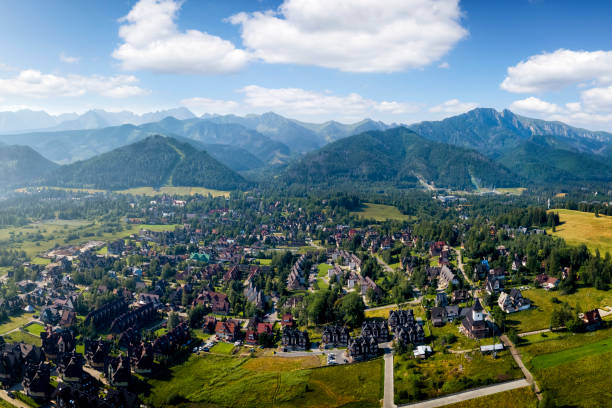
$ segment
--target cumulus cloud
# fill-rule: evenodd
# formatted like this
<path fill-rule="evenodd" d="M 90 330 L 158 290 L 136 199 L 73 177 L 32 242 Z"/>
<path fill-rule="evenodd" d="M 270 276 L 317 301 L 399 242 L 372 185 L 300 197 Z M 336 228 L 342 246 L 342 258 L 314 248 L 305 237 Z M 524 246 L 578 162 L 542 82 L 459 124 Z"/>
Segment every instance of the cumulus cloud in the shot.
<path fill-rule="evenodd" d="M 237 49 L 231 42 L 205 32 L 196 30 L 179 31 L 176 22 L 177 14 L 183 2 L 174 0 L 139 0 L 127 15 L 119 20 L 121 24 L 119 31 L 119 37 L 124 41 L 113 53 L 113 57 L 120 60 L 123 68 L 129 70 L 149 70 L 158 72 L 171 73 L 212 74 L 237 71 L 245 66 L 250 58 L 249 54 L 243 50 Z"/>
<path fill-rule="evenodd" d="M 463 102 L 457 99 L 452 99 L 432 107 L 428 110 L 433 113 L 441 113 L 451 115 L 461 114 L 478 107 L 478 104 L 474 102 Z"/>
<path fill-rule="evenodd" d="M 255 56 L 268 63 L 288 63 L 319 66 L 351 72 L 392 72 L 429 65 L 444 56 L 456 43 L 467 35 L 467 30 L 460 25 L 461 11 L 457 0 L 386 0 L 383 5 L 379 0 L 285 0 L 278 9 L 265 12 L 240 13 L 231 17 L 228 21 L 241 26 L 243 43 Z"/>
<path fill-rule="evenodd" d="M 506 77 L 501 84 L 501 88 L 507 91 L 515 93 L 536 93 L 545 91 L 558 90 L 570 85 L 594 81 L 601 84 L 612 82 L 612 51 L 576 51 L 564 49 L 560 49 L 551 53 L 544 53 L 532 56 L 514 66 L 508 68 Z"/>
<path fill-rule="evenodd" d="M 181 104 L 189 109 L 199 115 L 206 113 L 227 114 L 236 112 L 240 106 L 238 102 L 229 100 L 218 100 L 201 97 L 194 97 L 181 100 Z"/>
<path fill-rule="evenodd" d="M 377 113 L 387 113 L 398 115 L 417 112 L 420 108 L 417 104 L 393 101 L 375 101 L 354 93 L 343 96 L 339 96 L 326 93 L 315 92 L 298 88 L 266 88 L 254 85 L 244 87 L 241 91 L 244 95 L 244 103 L 251 108 L 259 108 L 267 110 L 273 110 L 283 113 L 300 116 L 335 115 L 342 115 L 346 117 L 358 117 L 371 116 Z"/>
<path fill-rule="evenodd" d="M 592 111 L 611 110 L 612 108 L 612 86 L 595 88 L 586 90 L 581 93 L 581 98 L 584 104 L 587 109 Z"/>
<path fill-rule="evenodd" d="M 21 70 L 16 77 L 0 79 L 0 95 L 11 96 L 20 96 L 40 98 L 62 96 L 74 97 L 89 94 L 95 94 L 117 98 L 142 95 L 150 92 L 134 84 L 139 81 L 133 76 L 124 75 L 109 77 L 95 75 L 91 76 L 71 75 L 64 76 L 52 74 L 45 74 L 36 70 Z"/>
<path fill-rule="evenodd" d="M 61 52 L 59 57 L 62 62 L 70 64 L 74 64 L 79 62 L 80 61 L 80 57 L 70 56 L 63 52 Z"/>
<path fill-rule="evenodd" d="M 510 109 L 517 112 L 521 113 L 530 114 L 550 114 L 559 113 L 563 110 L 558 105 L 548 102 L 547 102 L 535 97 L 528 97 L 528 98 L 520 100 L 515 101 L 510 105 Z M 578 103 L 578 106 L 574 105 L 573 106 L 578 109 L 580 108 Z"/>

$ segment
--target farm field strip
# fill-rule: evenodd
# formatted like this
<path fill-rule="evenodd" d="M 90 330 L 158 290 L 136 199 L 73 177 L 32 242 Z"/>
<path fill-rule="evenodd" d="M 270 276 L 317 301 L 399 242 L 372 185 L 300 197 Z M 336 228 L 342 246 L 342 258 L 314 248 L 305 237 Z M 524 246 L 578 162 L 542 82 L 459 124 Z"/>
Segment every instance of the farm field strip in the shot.
<path fill-rule="evenodd" d="M 552 353 L 538 355 L 531 360 L 531 364 L 534 368 L 539 369 L 549 368 L 575 361 L 589 356 L 593 356 L 602 354 L 612 352 L 612 339 L 610 338 L 581 346 Z"/>

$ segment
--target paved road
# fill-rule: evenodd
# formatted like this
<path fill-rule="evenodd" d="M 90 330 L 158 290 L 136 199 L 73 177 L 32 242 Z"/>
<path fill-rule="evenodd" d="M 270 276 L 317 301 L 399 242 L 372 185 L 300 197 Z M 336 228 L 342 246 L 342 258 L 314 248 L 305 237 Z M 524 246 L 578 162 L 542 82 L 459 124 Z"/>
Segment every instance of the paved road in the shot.
<path fill-rule="evenodd" d="M 378 263 L 387 271 L 385 272 L 392 273 L 394 270 L 392 268 L 377 255 L 374 257 L 376 258 Z"/>
<path fill-rule="evenodd" d="M 384 370 L 384 393 L 383 408 L 395 408 L 396 406 L 394 402 L 394 378 L 393 355 L 391 352 L 387 352 L 384 356 L 385 367 Z"/>
<path fill-rule="evenodd" d="M 510 348 L 511 353 L 515 361 L 524 374 L 526 380 L 529 384 L 534 386 L 534 390 L 539 400 L 542 400 L 541 392 L 539 386 L 534 380 L 533 376 L 523 363 L 519 353 L 513 344 L 506 335 L 502 335 L 500 338 L 505 345 Z"/>
<path fill-rule="evenodd" d="M 474 285 L 473 281 L 469 278 L 468 277 L 464 270 L 464 266 L 462 260 L 462 255 L 461 248 L 459 251 L 455 251 L 456 253 L 457 262 L 458 268 L 461 272 L 467 282 L 472 286 L 474 286 Z"/>
<path fill-rule="evenodd" d="M 519 388 L 528 387 L 530 384 L 524 379 L 513 381 L 480 388 L 458 393 L 435 399 L 412 404 L 400 405 L 399 408 L 434 408 L 472 399 L 497 393 Z"/>

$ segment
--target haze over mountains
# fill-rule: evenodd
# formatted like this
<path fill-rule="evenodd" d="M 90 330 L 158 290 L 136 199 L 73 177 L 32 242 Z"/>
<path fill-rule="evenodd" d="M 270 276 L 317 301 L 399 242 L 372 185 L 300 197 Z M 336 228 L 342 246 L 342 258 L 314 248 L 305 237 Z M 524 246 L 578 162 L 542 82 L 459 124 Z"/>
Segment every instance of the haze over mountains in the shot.
<path fill-rule="evenodd" d="M 178 185 L 171 167 L 148 169 L 158 174 L 152 178 L 138 177 L 116 183 L 86 176 L 90 172 L 105 174 L 105 169 L 118 157 L 128 158 L 119 148 L 130 145 L 134 160 L 143 163 L 148 159 L 174 163 L 165 152 L 169 150 L 168 143 L 150 143 L 151 135 L 162 135 L 172 138 L 171 146 L 182 145 L 179 149 L 189 159 L 179 167 L 187 169 L 199 159 L 211 164 L 217 173 L 209 169 L 200 181 L 208 188 L 232 188 L 246 181 L 240 176 L 227 174 L 241 172 L 247 179 L 257 174 L 260 181 L 278 175 L 283 182 L 318 185 L 330 185 L 342 182 L 379 183 L 405 188 L 425 185 L 461 189 L 575 182 L 612 182 L 612 134 L 576 128 L 557 122 L 549 122 L 523 117 L 506 110 L 499 112 L 493 109 L 480 108 L 441 121 L 423 122 L 404 127 L 367 120 L 352 124 L 343 124 L 333 121 L 320 124 L 305 123 L 272 113 L 241 117 L 233 115 L 196 117 L 187 110 L 172 111 L 181 119 L 171 116 L 152 122 L 87 129 L 40 131 L 0 135 L 0 144 L 28 146 L 37 151 L 11 160 L 10 153 L 4 154 L 1 165 L 6 175 L 1 184 L 22 184 L 37 179 L 71 186 L 84 185 L 113 189 L 131 187 L 146 182 L 156 186 L 163 181 Z M 95 126 L 117 120 L 120 116 L 106 117 L 98 110 L 65 122 L 59 126 Z M 53 162 L 66 165 L 53 172 L 55 178 L 43 178 Z M 138 116 L 140 120 L 156 118 L 169 112 Z M 215 183 L 210 174 L 222 175 L 225 184 Z M 206 169 L 195 166 L 195 179 Z M 33 169 L 30 173 L 7 169 L 29 168 Z M 148 168 L 141 164 L 130 172 Z M 146 139 L 146 150 L 138 144 Z M 44 158 L 31 154 L 39 152 Z M 19 173 L 24 176 L 8 176 Z"/>

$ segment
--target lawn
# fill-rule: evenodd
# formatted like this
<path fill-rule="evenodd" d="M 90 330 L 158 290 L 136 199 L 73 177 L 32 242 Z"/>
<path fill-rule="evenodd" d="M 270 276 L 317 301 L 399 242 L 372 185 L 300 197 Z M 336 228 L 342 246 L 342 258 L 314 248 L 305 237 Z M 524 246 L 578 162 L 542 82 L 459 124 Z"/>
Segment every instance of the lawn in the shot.
<path fill-rule="evenodd" d="M 537 397 L 531 389 L 530 386 L 516 389 L 490 395 L 444 406 L 447 408 L 489 408 L 493 407 L 498 408 L 514 408 L 518 407 L 525 408 L 537 408 Z"/>
<path fill-rule="evenodd" d="M 33 323 L 23 328 L 27 331 L 27 332 L 35 336 L 39 337 L 41 332 L 44 332 L 45 330 L 44 326 L 38 323 Z"/>
<path fill-rule="evenodd" d="M 599 215 L 601 217 L 595 217 L 593 213 L 584 212 L 562 209 L 555 209 L 554 212 L 559 214 L 561 225 L 557 226 L 554 233 L 550 228 L 546 233 L 561 237 L 570 245 L 579 245 L 584 243 L 593 252 L 597 247 L 602 255 L 608 252 L 612 253 L 612 216 Z"/>
<path fill-rule="evenodd" d="M 315 368 L 319 363 L 317 358 L 287 358 L 279 359 L 275 357 L 243 358 L 208 355 L 203 357 L 192 356 L 187 362 L 171 369 L 167 379 L 150 379 L 141 393 L 143 403 L 154 407 L 173 406 L 246 407 L 348 407 L 379 407 L 382 396 L 383 361 L 379 359 L 364 363 L 342 366 Z"/>
<path fill-rule="evenodd" d="M 395 379 L 395 395 L 396 403 L 406 403 L 434 398 L 482 386 L 514 379 L 522 378 L 522 373 L 507 350 L 498 354 L 497 360 L 487 355 L 482 355 L 478 352 L 462 354 L 446 354 L 438 352 L 425 360 L 415 360 L 404 355 L 396 356 L 394 361 Z"/>
<path fill-rule="evenodd" d="M 328 272 L 331 267 L 331 265 L 324 263 L 322 263 L 317 266 L 318 272 L 318 277 L 323 277 L 327 276 Z"/>
<path fill-rule="evenodd" d="M 5 323 L 0 325 L 0 335 L 1 335 L 24 325 L 32 319 L 33 313 L 23 313 L 22 315 L 16 316 L 11 317 L 9 321 Z"/>
<path fill-rule="evenodd" d="M 229 343 L 219 342 L 210 349 L 210 352 L 213 353 L 223 354 L 230 355 L 233 353 L 235 346 L 231 343 Z"/>
<path fill-rule="evenodd" d="M 612 306 L 612 291 L 603 291 L 586 287 L 580 288 L 574 293 L 569 295 L 564 295 L 557 291 L 547 291 L 543 289 L 530 289 L 523 292 L 523 296 L 531 300 L 535 307 L 529 310 L 514 313 L 507 316 L 510 325 L 514 325 L 519 332 L 526 332 L 549 328 L 550 324 L 550 319 L 553 309 L 561 307 L 552 302 L 552 298 L 555 297 L 560 301 L 568 303 L 572 308 L 578 305 L 581 310 L 589 310 L 606 306 Z"/>
<path fill-rule="evenodd" d="M 411 217 L 407 215 L 401 213 L 397 208 L 393 206 L 369 203 L 364 203 L 364 206 L 358 211 L 356 211 L 349 213 L 353 216 L 364 219 L 373 219 L 377 221 L 397 220 L 398 221 L 407 221 L 411 219 Z"/>
<path fill-rule="evenodd" d="M 15 342 L 13 343 L 23 342 L 29 344 L 35 345 L 40 347 L 42 345 L 42 341 L 39 336 L 35 336 L 25 331 L 19 330 L 3 336 L 6 342 Z"/>
<path fill-rule="evenodd" d="M 379 318 L 388 319 L 391 310 L 398 310 L 398 306 L 395 304 L 385 307 L 377 308 L 374 310 L 365 310 L 364 314 L 366 319 Z M 415 317 L 425 318 L 425 313 L 424 309 L 420 306 L 412 306 L 414 305 L 407 306 L 407 304 L 403 304 L 401 308 L 404 309 L 412 309 Z"/>

